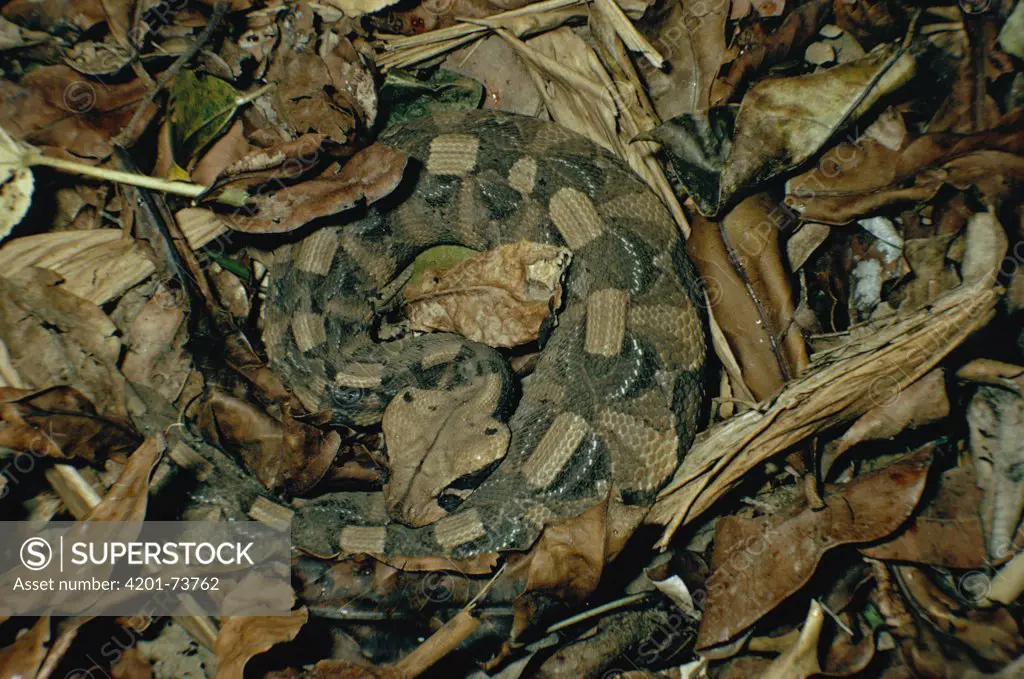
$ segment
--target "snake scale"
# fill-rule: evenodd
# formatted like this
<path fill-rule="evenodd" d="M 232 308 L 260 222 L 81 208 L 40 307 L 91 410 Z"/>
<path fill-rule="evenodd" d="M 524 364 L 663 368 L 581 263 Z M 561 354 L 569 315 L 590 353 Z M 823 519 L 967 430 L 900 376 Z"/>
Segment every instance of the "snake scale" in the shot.
<path fill-rule="evenodd" d="M 522 391 L 508 425 L 512 435 L 504 460 L 473 473 L 477 487 L 470 495 L 443 493 L 444 517 L 427 525 L 413 527 L 391 520 L 376 524 L 358 515 L 333 538 L 339 552 L 465 558 L 496 551 L 529 548 L 547 523 L 577 516 L 606 499 L 637 514 L 652 503 L 658 490 L 669 479 L 695 434 L 704 396 L 705 326 L 698 280 L 674 221 L 661 202 L 620 159 L 581 136 L 556 124 L 508 113 L 476 111 L 422 118 L 387 130 L 379 140 L 410 155 L 402 185 L 386 199 L 368 207 L 343 224 L 326 226 L 285 247 L 271 268 L 263 335 L 272 366 L 310 411 L 329 410 L 335 424 L 368 425 L 379 422 L 390 399 L 417 389 L 448 389 L 483 375 L 501 375 L 502 390 Z M 564 285 L 564 305 L 551 332 L 547 333 L 535 371 L 520 387 L 506 383 L 507 369 L 485 368 L 487 349 L 454 335 L 439 333 L 382 343 L 372 340 L 375 295 L 423 250 L 437 244 L 459 244 L 479 251 L 520 240 L 563 245 L 573 253 Z M 465 487 L 467 479 L 455 479 L 451 487 Z"/>

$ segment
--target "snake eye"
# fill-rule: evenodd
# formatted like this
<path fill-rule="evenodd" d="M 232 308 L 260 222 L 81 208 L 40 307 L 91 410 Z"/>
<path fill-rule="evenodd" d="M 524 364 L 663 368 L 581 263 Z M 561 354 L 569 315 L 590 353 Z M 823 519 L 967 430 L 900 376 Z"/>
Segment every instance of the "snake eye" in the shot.
<path fill-rule="evenodd" d="M 340 387 L 335 390 L 334 399 L 339 406 L 346 407 L 350 407 L 359 403 L 365 395 L 365 389 L 353 387 Z"/>

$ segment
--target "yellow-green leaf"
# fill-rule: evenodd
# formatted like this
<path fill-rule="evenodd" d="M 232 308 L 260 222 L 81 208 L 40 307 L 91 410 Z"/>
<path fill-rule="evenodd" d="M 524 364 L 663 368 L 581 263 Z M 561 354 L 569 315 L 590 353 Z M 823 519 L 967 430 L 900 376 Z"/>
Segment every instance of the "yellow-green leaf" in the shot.
<path fill-rule="evenodd" d="M 178 164 L 186 168 L 195 156 L 217 138 L 227 126 L 237 109 L 240 96 L 237 90 L 228 82 L 207 74 L 196 75 L 193 71 L 183 70 L 174 80 L 170 89 L 169 107 L 175 158 Z"/>

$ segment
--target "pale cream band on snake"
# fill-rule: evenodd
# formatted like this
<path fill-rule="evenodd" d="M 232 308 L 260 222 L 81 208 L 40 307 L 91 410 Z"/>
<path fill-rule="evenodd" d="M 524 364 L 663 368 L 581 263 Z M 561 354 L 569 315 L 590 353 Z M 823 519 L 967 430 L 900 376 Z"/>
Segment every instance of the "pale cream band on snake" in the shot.
<path fill-rule="evenodd" d="M 574 517 L 610 497 L 613 504 L 642 511 L 672 474 L 695 434 L 703 402 L 706 352 L 702 292 L 674 221 L 661 202 L 623 162 L 586 139 L 556 124 L 500 112 L 469 112 L 422 119 L 388 130 L 380 140 L 411 155 L 404 182 L 394 194 L 336 226 L 321 227 L 288 247 L 272 267 L 263 338 L 273 367 L 310 411 L 329 410 L 335 423 L 362 426 L 379 422 L 389 401 L 399 395 L 409 399 L 416 390 L 453 390 L 476 379 L 500 377 L 502 397 L 494 401 L 495 416 L 510 416 L 511 439 L 504 459 L 490 459 L 440 492 L 436 502 L 448 515 L 426 526 L 410 527 L 393 520 L 375 523 L 353 512 L 333 540 L 338 552 L 464 558 L 500 550 L 529 548 L 547 522 Z M 374 296 L 424 249 L 444 242 L 481 250 L 521 240 L 565 245 L 573 254 L 565 284 L 565 304 L 542 338 L 542 351 L 534 373 L 518 386 L 497 351 L 449 334 L 424 335 L 387 343 L 373 342 Z"/>

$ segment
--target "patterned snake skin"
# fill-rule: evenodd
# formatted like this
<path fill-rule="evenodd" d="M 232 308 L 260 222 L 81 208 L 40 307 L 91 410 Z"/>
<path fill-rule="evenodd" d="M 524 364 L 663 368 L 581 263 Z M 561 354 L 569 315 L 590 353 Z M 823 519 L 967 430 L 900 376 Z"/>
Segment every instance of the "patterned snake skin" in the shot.
<path fill-rule="evenodd" d="M 507 456 L 452 513 L 429 525 L 413 528 L 393 521 L 376 525 L 345 525 L 333 540 L 340 552 L 466 558 L 498 550 L 530 548 L 547 522 L 577 516 L 610 496 L 618 504 L 645 509 L 672 474 L 695 433 L 702 404 L 706 347 L 698 281 L 672 218 L 660 202 L 622 161 L 580 136 L 557 125 L 508 113 L 472 112 L 421 119 L 389 130 L 380 140 L 411 155 L 403 184 L 391 197 L 364 210 L 353 222 L 318 229 L 285 250 L 272 266 L 263 337 L 273 366 L 310 410 L 330 409 L 334 422 L 358 425 L 378 423 L 389 400 L 409 387 L 447 390 L 485 374 L 499 374 L 508 396 L 516 391 L 495 351 L 450 334 L 434 334 L 385 343 L 372 341 L 375 295 L 425 248 L 446 242 L 480 250 L 524 239 L 566 246 L 574 253 L 565 284 L 565 304 L 544 344 L 536 371 L 525 380 L 509 426 L 513 432 Z"/>

